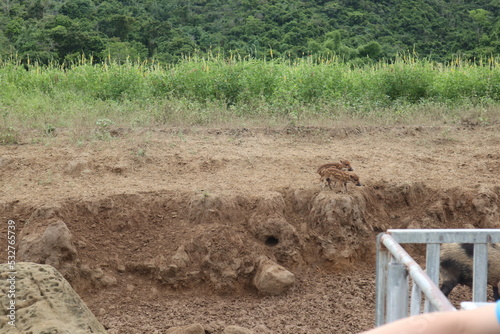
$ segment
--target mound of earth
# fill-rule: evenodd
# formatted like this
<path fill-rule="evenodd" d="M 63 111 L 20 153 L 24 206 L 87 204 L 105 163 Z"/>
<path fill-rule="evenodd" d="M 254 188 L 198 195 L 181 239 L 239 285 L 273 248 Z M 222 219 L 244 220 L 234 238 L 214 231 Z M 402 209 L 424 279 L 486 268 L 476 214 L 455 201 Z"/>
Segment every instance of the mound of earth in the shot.
<path fill-rule="evenodd" d="M 438 128 L 434 127 L 291 128 L 282 130 L 262 129 L 154 129 L 121 131 L 122 137 L 76 145 L 64 131 L 42 142 L 0 147 L 0 216 L 4 222 L 14 221 L 16 230 L 17 260 L 51 264 L 60 271 L 110 333 L 165 333 L 169 328 L 200 324 L 207 333 L 220 334 L 230 326 L 239 326 L 257 333 L 355 333 L 372 327 L 374 320 L 375 239 L 377 234 L 390 228 L 495 228 L 499 227 L 500 126 L 492 125 L 483 127 Z M 348 158 L 364 186 L 348 185 L 348 192 L 326 190 L 320 186 L 316 169 L 320 164 Z M 272 261 L 293 274 L 295 283 L 277 296 L 260 293 L 255 284 L 255 277 L 262 261 Z M 459 289 L 451 295 L 453 300 L 467 299 L 469 291 Z M 0 241 L 6 245 L 7 223 L 0 227 Z M 414 246 L 415 257 L 421 257 L 420 249 Z M 0 260 L 6 262 L 8 253 L 2 252 Z"/>

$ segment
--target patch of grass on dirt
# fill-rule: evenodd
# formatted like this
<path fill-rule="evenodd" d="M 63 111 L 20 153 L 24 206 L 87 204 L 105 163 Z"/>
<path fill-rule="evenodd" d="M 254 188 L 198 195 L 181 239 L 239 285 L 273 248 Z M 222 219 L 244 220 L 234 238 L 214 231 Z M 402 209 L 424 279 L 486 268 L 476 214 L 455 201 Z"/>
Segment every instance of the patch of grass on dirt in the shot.
<path fill-rule="evenodd" d="M 17 144 L 18 144 L 19 140 L 19 135 L 16 129 L 12 127 L 0 127 L 0 144 L 4 145 Z"/>

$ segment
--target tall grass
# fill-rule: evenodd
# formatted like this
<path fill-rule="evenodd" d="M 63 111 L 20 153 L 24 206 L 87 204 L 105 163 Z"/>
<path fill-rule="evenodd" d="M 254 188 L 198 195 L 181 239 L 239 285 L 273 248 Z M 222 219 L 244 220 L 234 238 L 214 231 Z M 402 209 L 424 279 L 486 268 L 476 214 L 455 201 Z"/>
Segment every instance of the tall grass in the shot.
<path fill-rule="evenodd" d="M 489 59 L 484 65 L 457 60 L 449 64 L 440 64 L 408 57 L 401 57 L 392 62 L 381 62 L 373 65 L 353 66 L 334 59 L 302 59 L 293 62 L 281 59 L 269 61 L 253 59 L 224 59 L 220 57 L 188 58 L 176 65 L 162 65 L 152 62 L 129 62 L 121 65 L 108 62 L 96 65 L 84 59 L 68 68 L 55 64 L 43 67 L 31 63 L 27 68 L 14 60 L 0 61 L 0 102 L 1 128 L 22 127 L 28 128 L 67 127 L 84 124 L 90 126 L 100 119 L 105 118 L 122 125 L 203 124 L 226 119 L 273 119 L 280 117 L 296 123 L 315 118 L 324 120 L 346 117 L 400 119 L 405 115 L 411 118 L 418 114 L 458 115 L 465 110 L 496 110 L 500 96 L 500 67 L 495 59 Z"/>

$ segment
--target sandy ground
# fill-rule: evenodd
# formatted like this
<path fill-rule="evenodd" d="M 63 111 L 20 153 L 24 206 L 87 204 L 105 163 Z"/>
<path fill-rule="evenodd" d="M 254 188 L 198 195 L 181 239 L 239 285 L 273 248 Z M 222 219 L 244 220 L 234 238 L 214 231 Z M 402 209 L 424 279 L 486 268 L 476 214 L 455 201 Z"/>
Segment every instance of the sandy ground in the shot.
<path fill-rule="evenodd" d="M 198 322 L 210 333 L 221 333 L 225 326 L 234 324 L 252 329 L 257 333 L 356 333 L 372 327 L 374 319 L 374 247 L 376 234 L 388 228 L 420 228 L 497 227 L 500 223 L 498 212 L 500 189 L 500 125 L 464 126 L 438 127 L 408 126 L 399 127 L 214 129 L 210 128 L 172 129 L 113 129 L 111 139 L 77 143 L 64 132 L 34 142 L 27 139 L 20 145 L 0 146 L 0 218 L 16 220 L 19 233 L 31 222 L 58 218 L 64 220 L 73 235 L 78 253 L 78 267 L 100 268 L 116 279 L 116 283 L 105 287 L 93 285 L 81 275 L 72 276 L 71 284 L 111 333 L 164 333 L 168 327 Z M 238 275 L 227 286 L 216 274 L 211 281 L 208 276 L 172 281 L 155 277 L 158 256 L 170 257 L 183 243 L 197 252 L 196 244 L 209 250 L 215 270 L 217 256 L 224 262 L 224 253 L 236 246 L 237 251 L 226 255 L 246 259 L 257 253 L 268 254 L 296 275 L 297 285 L 284 296 L 259 296 L 252 286 L 250 276 Z M 318 196 L 331 190 L 321 190 L 316 169 L 320 164 L 348 158 L 364 186 L 348 185 L 349 193 L 337 195 L 361 199 L 362 226 L 352 225 L 336 249 L 350 250 L 342 256 L 327 256 L 318 231 L 313 231 Z M 282 195 L 284 203 L 282 215 L 292 227 L 299 246 L 277 252 L 250 240 L 252 218 L 245 215 L 258 214 L 266 196 Z M 5 226 L 1 226 L 1 244 L 5 244 Z"/>

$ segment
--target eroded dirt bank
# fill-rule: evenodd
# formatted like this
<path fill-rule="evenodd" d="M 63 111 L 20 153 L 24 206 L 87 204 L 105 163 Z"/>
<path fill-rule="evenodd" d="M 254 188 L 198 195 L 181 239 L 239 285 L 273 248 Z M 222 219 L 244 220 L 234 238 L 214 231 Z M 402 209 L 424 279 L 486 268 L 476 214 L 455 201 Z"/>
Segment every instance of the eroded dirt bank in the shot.
<path fill-rule="evenodd" d="M 54 241 L 55 252 L 42 248 L 21 249 L 23 256 L 56 263 L 91 309 L 112 333 L 161 333 L 171 326 L 200 322 L 211 333 L 220 333 L 225 326 L 234 324 L 253 329 L 257 333 L 355 333 L 372 326 L 374 307 L 374 246 L 377 233 L 392 228 L 497 228 L 499 224 L 500 166 L 500 132 L 498 126 L 447 129 L 422 127 L 334 129 L 247 129 L 152 130 L 140 132 L 118 131 L 119 136 L 108 142 L 99 141 L 83 145 L 65 142 L 65 133 L 44 143 L 0 147 L 0 218 L 16 220 L 19 241 L 31 240 L 48 229 L 65 229 L 58 224 L 63 221 L 71 237 L 71 242 Z M 259 256 L 268 256 L 297 275 L 297 285 L 285 295 L 276 297 L 260 297 L 250 282 Z M 349 186 L 348 194 L 321 190 L 315 170 L 319 164 L 349 158 L 364 187 Z M 0 241 L 5 244 L 5 228 L 2 224 Z"/>

